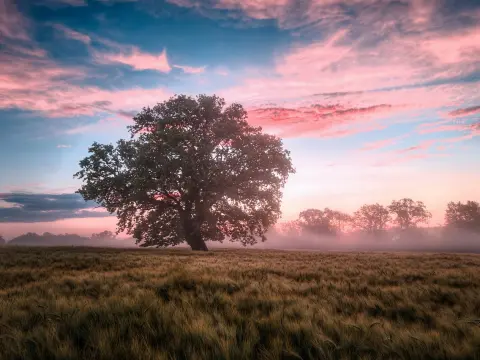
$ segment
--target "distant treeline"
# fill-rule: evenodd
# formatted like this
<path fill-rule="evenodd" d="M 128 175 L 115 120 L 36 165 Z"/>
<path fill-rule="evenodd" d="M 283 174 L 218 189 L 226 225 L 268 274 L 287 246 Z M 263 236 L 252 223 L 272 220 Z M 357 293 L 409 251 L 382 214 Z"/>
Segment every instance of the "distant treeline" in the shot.
<path fill-rule="evenodd" d="M 117 239 L 115 234 L 110 231 L 104 231 L 100 233 L 95 233 L 88 237 L 83 237 L 77 234 L 58 234 L 58 235 L 46 232 L 42 235 L 30 232 L 14 238 L 7 243 L 1 236 L 0 239 L 0 245 L 5 244 L 10 246 L 14 245 L 21 246 L 83 246 L 120 247 L 135 246 L 135 243 L 133 239 Z"/>
<path fill-rule="evenodd" d="M 274 241 L 260 246 L 266 248 L 317 250 L 328 251 L 388 251 L 471 252 L 480 253 L 480 207 L 478 202 L 473 201 L 448 203 L 445 213 L 445 224 L 438 226 L 426 226 L 432 216 L 423 203 L 406 198 L 394 201 L 390 205 L 370 204 L 364 205 L 352 214 L 326 208 L 322 210 L 316 209 L 308 209 L 300 213 L 298 219 L 280 225 L 277 233 L 273 236 Z"/>
<path fill-rule="evenodd" d="M 326 208 L 322 210 L 312 208 L 301 212 L 298 219 L 282 225 L 282 231 L 292 234 L 306 232 L 310 234 L 329 235 L 339 235 L 343 233 L 359 232 L 371 235 L 380 235 L 388 230 L 395 229 L 403 231 L 417 229 L 423 224 L 427 224 L 431 218 L 431 214 L 422 201 L 415 201 L 408 198 L 394 200 L 388 207 L 377 203 L 364 205 L 352 214 Z M 472 200 L 465 203 L 457 202 L 448 202 L 445 214 L 445 230 L 464 230 L 480 233 L 480 204 Z"/>

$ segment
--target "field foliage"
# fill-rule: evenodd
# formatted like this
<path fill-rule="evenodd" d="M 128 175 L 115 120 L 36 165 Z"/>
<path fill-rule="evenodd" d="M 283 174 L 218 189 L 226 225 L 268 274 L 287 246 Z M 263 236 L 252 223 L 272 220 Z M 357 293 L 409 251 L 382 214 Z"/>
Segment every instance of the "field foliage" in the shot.
<path fill-rule="evenodd" d="M 130 250 L 79 248 L 24 248 L 8 247 L 0 249 L 0 359 L 321 359 L 480 359 L 480 256 L 464 254 L 358 253 L 334 253 L 251 250 L 216 250 L 205 254 L 182 250 Z"/>

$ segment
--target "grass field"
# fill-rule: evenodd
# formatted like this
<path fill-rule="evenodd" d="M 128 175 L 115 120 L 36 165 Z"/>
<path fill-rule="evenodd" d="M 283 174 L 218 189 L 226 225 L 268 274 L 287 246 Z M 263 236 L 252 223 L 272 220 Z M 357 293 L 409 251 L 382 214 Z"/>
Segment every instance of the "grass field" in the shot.
<path fill-rule="evenodd" d="M 182 250 L 125 250 L 82 248 L 7 248 L 0 248 L 0 359 L 311 359 L 480 359 L 480 256 L 447 254 L 320 253 L 250 250 L 218 250 L 200 254 Z"/>

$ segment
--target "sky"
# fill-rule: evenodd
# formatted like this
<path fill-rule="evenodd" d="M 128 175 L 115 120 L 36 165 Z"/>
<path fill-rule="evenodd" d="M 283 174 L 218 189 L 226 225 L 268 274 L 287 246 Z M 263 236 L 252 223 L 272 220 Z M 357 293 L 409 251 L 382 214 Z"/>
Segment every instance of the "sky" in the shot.
<path fill-rule="evenodd" d="M 0 231 L 7 239 L 27 231 L 82 234 L 115 229 L 116 218 L 75 194 L 81 183 L 72 177 L 92 142 L 111 143 L 128 136 L 126 127 L 144 106 L 152 106 L 176 94 L 217 94 L 230 103 L 239 102 L 247 109 L 249 122 L 283 138 L 285 147 L 290 150 L 296 171 L 285 186 L 282 207 L 284 221 L 296 218 L 302 209 L 326 207 L 351 212 L 368 203 L 388 204 L 393 200 L 407 197 L 424 202 L 433 215 L 430 226 L 441 224 L 448 201 L 480 200 L 480 3 L 476 0 L 89 0 L 0 0 Z"/>

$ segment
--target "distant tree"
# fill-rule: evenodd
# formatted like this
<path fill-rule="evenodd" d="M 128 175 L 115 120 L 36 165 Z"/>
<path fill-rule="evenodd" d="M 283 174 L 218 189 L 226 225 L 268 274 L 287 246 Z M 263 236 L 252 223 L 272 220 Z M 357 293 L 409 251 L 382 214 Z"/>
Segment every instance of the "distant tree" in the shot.
<path fill-rule="evenodd" d="M 335 233 L 341 233 L 345 232 L 349 228 L 351 228 L 352 223 L 353 219 L 352 216 L 346 213 L 339 211 L 334 210 L 330 210 L 331 212 L 327 215 L 331 217 L 331 222 L 335 230 Z"/>
<path fill-rule="evenodd" d="M 301 235 L 301 227 L 298 220 L 293 220 L 291 221 L 284 222 L 279 226 L 281 234 L 288 236 L 297 236 Z"/>
<path fill-rule="evenodd" d="M 0 235 L 0 246 L 2 246 L 6 244 L 6 240 Z"/>
<path fill-rule="evenodd" d="M 350 215 L 326 208 L 324 210 L 314 209 L 309 209 L 302 211 L 299 215 L 298 223 L 302 230 L 314 234 L 335 235 L 344 230 L 346 226 L 351 220 Z"/>
<path fill-rule="evenodd" d="M 396 201 L 394 200 L 388 207 L 389 212 L 393 215 L 393 222 L 398 225 L 401 230 L 405 230 L 409 229 L 416 228 L 418 224 L 423 223 L 427 223 L 431 217 L 431 213 L 427 209 L 423 202 L 419 201 L 414 201 L 408 198 L 406 198 Z"/>
<path fill-rule="evenodd" d="M 217 96 L 200 95 L 196 99 L 181 95 L 150 108 L 144 108 L 134 119 L 134 124 L 128 128 L 133 139 L 117 141 L 117 146 L 94 143 L 89 150 L 90 155 L 80 162 L 81 170 L 74 176 L 84 181 L 84 185 L 78 190 L 85 200 L 93 200 L 118 217 L 118 232 L 125 230 L 134 237 L 140 246 L 168 246 L 187 242 L 193 250 L 208 250 L 205 241 L 222 241 L 227 238 L 231 241 L 238 241 L 245 245 L 267 240 L 264 233 L 276 222 L 280 215 L 281 191 L 289 175 L 294 172 L 289 154 L 278 137 L 262 133 L 261 128 L 250 126 L 246 120 L 247 114 L 241 105 L 235 103 L 225 108 L 225 101 Z"/>
<path fill-rule="evenodd" d="M 387 208 L 377 203 L 376 204 L 364 205 L 360 207 L 360 209 L 355 212 L 353 216 L 353 223 L 356 228 L 370 234 L 379 234 L 384 232 L 388 223 L 391 219 L 389 211 Z"/>
<path fill-rule="evenodd" d="M 473 201 L 468 201 L 464 204 L 458 201 L 457 203 L 453 202 L 448 203 L 445 215 L 445 222 L 448 227 L 452 228 L 456 228 L 474 231 L 480 231 L 480 203 Z"/>
<path fill-rule="evenodd" d="M 88 244 L 89 239 L 75 234 L 61 234 L 57 235 L 47 232 L 43 233 L 43 235 L 38 235 L 38 234 L 29 232 L 14 238 L 7 245 L 34 246 L 83 246 Z"/>
<path fill-rule="evenodd" d="M 94 233 L 91 235 L 91 239 L 94 240 L 100 241 L 105 240 L 115 240 L 116 238 L 116 234 L 110 231 L 106 230 L 105 231 L 98 233 Z"/>

